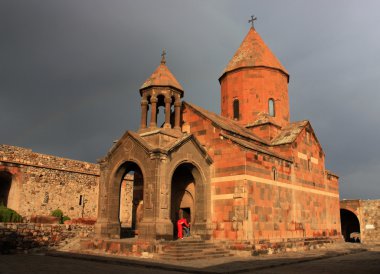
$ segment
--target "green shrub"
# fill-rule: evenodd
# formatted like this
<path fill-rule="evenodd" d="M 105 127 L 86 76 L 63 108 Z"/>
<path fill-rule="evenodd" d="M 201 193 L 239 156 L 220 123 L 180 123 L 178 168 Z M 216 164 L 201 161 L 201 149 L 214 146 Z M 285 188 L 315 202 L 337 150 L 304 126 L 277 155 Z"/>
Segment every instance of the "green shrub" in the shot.
<path fill-rule="evenodd" d="M 66 216 L 63 216 L 62 219 L 62 223 L 63 223 L 68 220 L 71 220 L 70 217 Z"/>
<path fill-rule="evenodd" d="M 52 217 L 53 216 L 59 218 L 59 223 L 62 224 L 65 222 L 63 221 L 69 220 L 71 219 L 67 216 L 64 216 L 62 210 L 58 209 L 57 209 L 51 212 Z"/>
<path fill-rule="evenodd" d="M 0 205 L 0 222 L 22 222 L 22 216 L 15 211 L 11 209 L 4 206 L 5 205 Z"/>
<path fill-rule="evenodd" d="M 57 209 L 51 212 L 51 214 L 52 216 L 57 217 L 61 219 L 62 219 L 63 215 L 63 214 L 62 210 L 58 209 Z"/>

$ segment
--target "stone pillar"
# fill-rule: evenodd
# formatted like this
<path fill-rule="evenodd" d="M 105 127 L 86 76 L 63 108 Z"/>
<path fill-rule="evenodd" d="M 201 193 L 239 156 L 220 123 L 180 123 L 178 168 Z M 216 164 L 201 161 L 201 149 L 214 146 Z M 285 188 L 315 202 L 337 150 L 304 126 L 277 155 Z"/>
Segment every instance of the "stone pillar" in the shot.
<path fill-rule="evenodd" d="M 150 100 L 151 104 L 151 116 L 150 127 L 153 128 L 157 127 L 157 104 L 158 100 L 157 98 L 152 96 Z"/>
<path fill-rule="evenodd" d="M 166 155 L 161 155 L 158 168 L 159 172 L 158 176 L 159 189 L 157 198 L 159 203 L 158 207 L 159 209 L 158 216 L 156 223 L 156 238 L 159 239 L 173 240 L 173 225 L 170 218 L 171 198 L 170 194 L 171 190 L 171 180 L 167 174 L 168 166 L 171 163 Z"/>
<path fill-rule="evenodd" d="M 140 127 L 141 129 L 145 129 L 147 126 L 147 114 L 148 108 L 147 110 L 148 104 L 148 102 L 145 96 L 144 96 L 141 101 L 141 120 Z"/>
<path fill-rule="evenodd" d="M 139 224 L 139 239 L 150 240 L 156 239 L 157 232 L 156 234 L 157 207 L 158 207 L 156 198 L 157 194 L 157 178 L 158 160 L 155 154 L 150 155 L 150 160 L 145 167 L 147 171 L 145 174 L 143 190 L 144 190 L 143 197 L 143 207 L 144 207 L 142 220 Z"/>
<path fill-rule="evenodd" d="M 174 129 L 180 129 L 180 110 L 181 104 L 180 97 L 178 96 L 176 96 L 174 105 L 175 111 L 175 118 Z"/>
<path fill-rule="evenodd" d="M 170 97 L 165 97 L 165 121 L 164 128 L 171 128 L 170 119 L 170 113 L 171 101 L 172 101 Z"/>
<path fill-rule="evenodd" d="M 97 237 L 116 238 L 120 238 L 120 224 L 118 220 L 118 215 L 117 218 L 112 218 L 110 212 L 113 208 L 110 208 L 110 196 L 107 194 L 111 192 L 110 191 L 108 181 L 109 170 L 107 166 L 107 162 L 101 162 L 100 165 L 99 191 L 98 200 L 98 214 L 97 221 L 95 225 L 95 233 Z"/>

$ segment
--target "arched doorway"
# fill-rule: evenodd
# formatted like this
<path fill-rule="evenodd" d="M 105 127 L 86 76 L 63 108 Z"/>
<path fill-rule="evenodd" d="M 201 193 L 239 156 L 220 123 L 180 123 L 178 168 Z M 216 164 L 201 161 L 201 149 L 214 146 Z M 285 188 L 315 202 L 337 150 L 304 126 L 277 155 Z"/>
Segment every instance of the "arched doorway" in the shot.
<path fill-rule="evenodd" d="M 341 224 L 341 228 L 342 234 L 343 235 L 346 242 L 360 242 L 360 224 L 358 219 L 356 215 L 352 212 L 348 210 L 344 209 L 340 209 Z"/>
<path fill-rule="evenodd" d="M 132 237 L 138 235 L 139 223 L 141 222 L 143 214 L 143 177 L 142 172 L 140 168 L 136 163 L 132 162 L 126 162 L 120 166 L 117 173 L 119 180 L 120 189 L 119 190 L 119 218 L 121 230 L 120 235 L 121 238 Z"/>
<path fill-rule="evenodd" d="M 9 194 L 11 189 L 12 181 L 12 175 L 8 172 L 4 171 L 0 171 L 0 205 L 8 206 Z"/>
<path fill-rule="evenodd" d="M 186 218 L 191 224 L 195 224 L 196 208 L 196 180 L 193 174 L 196 169 L 192 164 L 187 163 L 179 165 L 173 174 L 172 178 L 171 189 L 171 220 L 173 224 L 173 235 L 175 239 L 177 236 L 177 228 L 176 224 L 179 218 Z"/>

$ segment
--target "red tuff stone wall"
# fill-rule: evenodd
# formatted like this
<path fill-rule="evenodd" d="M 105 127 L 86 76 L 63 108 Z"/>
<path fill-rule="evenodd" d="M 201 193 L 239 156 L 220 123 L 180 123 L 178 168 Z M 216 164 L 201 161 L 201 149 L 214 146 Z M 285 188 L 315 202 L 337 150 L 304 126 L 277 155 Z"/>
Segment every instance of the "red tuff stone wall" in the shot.
<path fill-rule="evenodd" d="M 28 218 L 32 215 L 50 215 L 52 211 L 58 208 L 71 218 L 97 218 L 98 189 L 99 167 L 95 164 L 67 159 L 33 152 L 32 150 L 13 146 L 0 145 L 0 173 L 4 173 L 11 174 L 11 186 L 8 197 L 8 202 L 7 206 L 15 210 L 24 217 Z M 81 195 L 83 204 L 79 204 Z"/>
<path fill-rule="evenodd" d="M 277 126 L 276 126 L 269 123 L 263 125 L 252 127 L 247 127 L 252 133 L 265 140 L 271 141 L 274 138 L 280 133 L 281 130 L 282 129 Z"/>
<path fill-rule="evenodd" d="M 251 124 L 256 120 L 258 112 L 263 112 L 268 113 L 268 99 L 273 98 L 275 102 L 275 115 L 274 119 L 279 125 L 283 126 L 289 123 L 290 117 L 289 110 L 288 87 L 288 79 L 285 74 L 276 70 L 267 68 L 246 68 L 228 72 L 221 80 L 221 115 L 233 120 L 233 101 L 239 98 L 240 110 L 240 116 L 238 122 L 243 125 Z"/>
<path fill-rule="evenodd" d="M 183 118 L 189 131 L 194 134 L 205 148 L 213 160 L 211 186 L 211 196 L 213 231 L 213 239 L 226 239 L 235 241 L 248 240 L 256 242 L 269 241 L 280 241 L 284 239 L 294 239 L 312 237 L 335 237 L 340 235 L 338 180 L 336 176 L 330 174 L 329 181 L 324 166 L 324 154 L 313 134 L 307 137 L 305 132 L 301 132 L 293 145 L 289 144 L 267 149 L 281 154 L 284 158 L 279 157 L 266 153 L 245 148 L 222 136 L 223 130 L 188 107 L 184 112 Z"/>
<path fill-rule="evenodd" d="M 326 190 L 327 185 L 325 183 L 325 168 L 324 153 L 318 141 L 310 131 L 308 134 L 306 129 L 303 129 L 301 133 L 298 136 L 295 142 L 293 142 L 291 150 L 289 152 L 293 155 L 291 155 L 294 160 L 294 170 L 296 178 L 296 182 L 300 185 L 308 186 L 313 188 L 322 190 Z"/>

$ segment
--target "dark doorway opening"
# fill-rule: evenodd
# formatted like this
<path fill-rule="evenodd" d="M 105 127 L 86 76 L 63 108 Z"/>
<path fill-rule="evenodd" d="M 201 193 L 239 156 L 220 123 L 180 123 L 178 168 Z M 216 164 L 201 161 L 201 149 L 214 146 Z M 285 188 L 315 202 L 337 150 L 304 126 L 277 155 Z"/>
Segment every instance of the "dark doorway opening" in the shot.
<path fill-rule="evenodd" d="M 120 185 L 120 201 L 119 208 L 120 234 L 120 238 L 129 238 L 137 236 L 139 233 L 139 223 L 141 222 L 143 215 L 143 178 L 141 170 L 137 164 L 129 162 L 126 162 L 122 167 L 124 175 L 123 174 L 122 179 Z"/>
<path fill-rule="evenodd" d="M 344 209 L 340 209 L 341 223 L 341 228 L 342 234 L 346 242 L 360 242 L 360 224 L 358 219 L 356 215 L 352 212 L 348 210 Z"/>
<path fill-rule="evenodd" d="M 171 220 L 173 224 L 173 238 L 176 239 L 178 234 L 177 227 L 177 221 L 181 218 L 186 218 L 188 222 L 192 224 L 194 223 L 195 207 L 195 180 L 192 173 L 194 166 L 190 164 L 183 164 L 178 167 L 174 173 L 172 178 L 171 195 Z"/>
<path fill-rule="evenodd" d="M 9 193 L 11 188 L 12 180 L 12 176 L 9 172 L 3 171 L 1 172 L 0 173 L 0 205 L 8 206 Z"/>
<path fill-rule="evenodd" d="M 180 211 L 182 211 L 182 218 L 185 218 L 189 224 L 190 221 L 191 223 L 191 209 L 188 207 L 184 208 L 180 208 Z"/>

